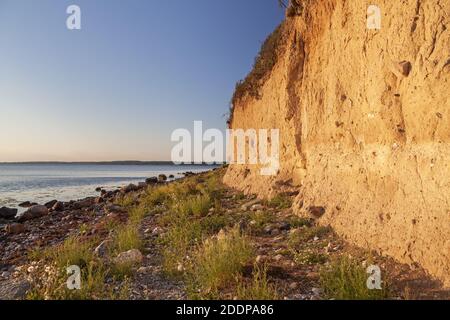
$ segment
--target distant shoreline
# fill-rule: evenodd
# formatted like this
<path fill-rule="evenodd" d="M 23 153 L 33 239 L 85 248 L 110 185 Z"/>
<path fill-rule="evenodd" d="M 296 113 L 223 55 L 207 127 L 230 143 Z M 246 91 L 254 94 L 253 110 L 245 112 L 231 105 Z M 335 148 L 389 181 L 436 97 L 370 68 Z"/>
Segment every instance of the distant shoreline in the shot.
<path fill-rule="evenodd" d="M 0 162 L 0 165 L 166 165 L 171 166 L 176 164 L 171 161 L 102 161 L 94 162 L 96 161 L 80 162 L 75 162 L 53 161 L 32 161 L 30 162 Z M 225 163 L 210 164 L 204 163 L 200 164 L 188 163 L 184 163 L 179 166 L 219 166 Z"/>

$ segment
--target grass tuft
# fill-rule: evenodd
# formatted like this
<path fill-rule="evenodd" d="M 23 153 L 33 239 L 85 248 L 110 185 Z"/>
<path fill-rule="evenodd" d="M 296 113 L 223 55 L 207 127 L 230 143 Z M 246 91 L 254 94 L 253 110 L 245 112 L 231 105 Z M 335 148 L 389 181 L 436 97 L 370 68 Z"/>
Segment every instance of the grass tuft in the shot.
<path fill-rule="evenodd" d="M 228 232 L 221 232 L 214 238 L 204 241 L 203 245 L 194 252 L 191 265 L 187 276 L 190 291 L 189 289 L 190 298 L 195 298 L 218 297 L 220 289 L 228 285 L 239 276 L 244 265 L 250 261 L 253 255 L 253 249 L 248 239 L 240 233 L 239 228 L 235 228 Z"/>
<path fill-rule="evenodd" d="M 269 283 L 267 277 L 267 266 L 265 265 L 261 267 L 255 264 L 253 272 L 253 276 L 252 280 L 249 284 L 245 284 L 240 280 L 237 287 L 237 298 L 240 300 L 275 300 L 279 299 L 279 295 L 275 286 Z"/>
<path fill-rule="evenodd" d="M 366 272 L 365 268 L 357 261 L 348 257 L 340 257 L 329 265 L 321 270 L 320 277 L 321 285 L 327 298 L 341 300 L 370 300 L 387 299 L 389 296 L 389 290 L 385 282 L 382 290 L 371 290 L 367 288 L 367 280 L 369 276 Z"/>

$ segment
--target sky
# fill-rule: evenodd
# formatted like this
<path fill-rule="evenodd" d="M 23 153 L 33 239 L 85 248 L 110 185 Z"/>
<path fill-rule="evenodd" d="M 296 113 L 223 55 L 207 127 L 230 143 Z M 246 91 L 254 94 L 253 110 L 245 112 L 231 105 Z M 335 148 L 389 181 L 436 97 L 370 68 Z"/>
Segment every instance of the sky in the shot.
<path fill-rule="evenodd" d="M 21 161 L 98 161 L 121 160 L 170 160 L 170 153 L 174 143 L 169 139 L 174 129 L 183 128 L 193 131 L 193 121 L 201 120 L 205 129 L 212 128 L 225 129 L 226 115 L 236 82 L 248 73 L 263 41 L 282 20 L 284 14 L 276 0 L 109 0 L 0 0 L 0 162 Z M 74 4 L 81 8 L 81 30 L 67 30 L 67 7 Z"/>

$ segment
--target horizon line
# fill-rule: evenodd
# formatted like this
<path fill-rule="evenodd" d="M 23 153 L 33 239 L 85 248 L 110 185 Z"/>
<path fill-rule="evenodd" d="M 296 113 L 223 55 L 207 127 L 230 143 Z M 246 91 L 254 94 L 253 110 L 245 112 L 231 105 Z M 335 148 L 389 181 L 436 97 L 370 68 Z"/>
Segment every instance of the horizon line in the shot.
<path fill-rule="evenodd" d="M 12 165 L 17 164 L 15 165 L 28 164 L 56 164 L 54 165 L 61 164 L 87 164 L 85 165 L 94 164 L 102 164 L 109 165 L 107 164 L 116 165 L 133 165 L 150 164 L 171 165 L 175 165 L 174 161 L 166 160 L 113 160 L 111 161 L 5 161 L 7 162 L 0 161 L 0 165 Z M 226 163 L 224 162 L 217 163 L 213 164 L 209 164 L 204 162 L 200 164 L 198 163 L 183 163 L 180 165 L 220 165 Z"/>

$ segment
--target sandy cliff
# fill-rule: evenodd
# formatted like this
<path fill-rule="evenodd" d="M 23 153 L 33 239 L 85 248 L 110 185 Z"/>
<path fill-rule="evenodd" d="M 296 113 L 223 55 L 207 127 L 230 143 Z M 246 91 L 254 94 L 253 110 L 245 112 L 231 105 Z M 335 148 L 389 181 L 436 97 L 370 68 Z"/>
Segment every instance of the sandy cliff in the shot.
<path fill-rule="evenodd" d="M 260 197 L 269 197 L 279 192 L 280 186 L 289 185 L 299 191 L 294 208 L 301 215 L 311 214 L 311 207 L 324 207 L 324 215 L 319 209 L 320 223 L 331 224 L 338 233 L 357 245 L 373 249 L 407 263 L 421 265 L 432 275 L 450 287 L 450 0 L 378 0 L 373 2 L 354 0 L 304 0 L 286 19 L 276 36 L 276 61 L 250 85 L 240 87 L 240 93 L 234 97 L 234 110 L 230 124 L 231 128 L 280 128 L 280 170 L 277 176 L 261 176 L 258 166 L 230 165 L 224 182 L 245 191 L 257 193 Z M 370 4 L 377 4 L 381 10 L 381 30 L 367 30 L 367 9 Z"/>

